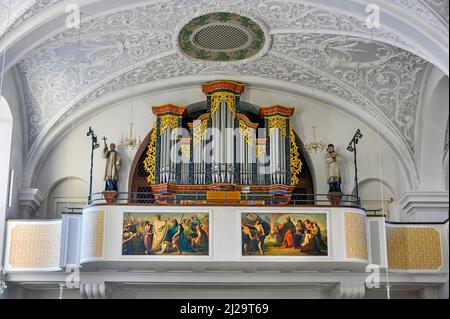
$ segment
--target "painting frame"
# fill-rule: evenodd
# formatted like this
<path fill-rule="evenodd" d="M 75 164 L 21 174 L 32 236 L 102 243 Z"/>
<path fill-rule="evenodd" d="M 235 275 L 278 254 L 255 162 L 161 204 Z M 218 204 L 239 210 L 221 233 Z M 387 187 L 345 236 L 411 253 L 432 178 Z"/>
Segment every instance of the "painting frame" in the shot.
<path fill-rule="evenodd" d="M 120 260 L 147 261 L 151 260 L 156 261 L 172 261 L 176 260 L 193 261 L 209 261 L 213 260 L 213 218 L 213 214 L 211 210 L 188 210 L 178 211 L 173 209 L 160 209 L 156 211 L 140 210 L 124 210 L 122 213 L 122 219 L 120 237 L 120 245 L 118 245 L 118 256 Z M 130 255 L 123 254 L 123 233 L 124 226 L 123 222 L 128 214 L 139 215 L 155 215 L 159 214 L 163 216 L 166 215 L 207 215 L 209 224 L 208 226 L 209 230 L 207 254 L 154 254 L 144 255 L 138 254 L 134 255 L 130 254 Z"/>
<path fill-rule="evenodd" d="M 237 241 L 238 257 L 239 261 L 264 261 L 268 262 L 305 261 L 317 261 L 332 260 L 333 256 L 333 244 L 331 240 L 332 234 L 330 219 L 330 211 L 326 209 L 316 210 L 312 210 L 308 208 L 303 209 L 299 208 L 278 210 L 271 208 L 266 210 L 244 209 L 240 210 L 237 216 L 237 223 L 240 231 L 238 233 L 239 237 Z M 327 232 L 327 255 L 261 255 L 257 254 L 251 255 L 247 255 L 243 254 L 242 221 L 242 216 L 245 214 L 283 214 L 300 215 L 304 214 L 309 215 L 323 214 L 326 216 Z"/>

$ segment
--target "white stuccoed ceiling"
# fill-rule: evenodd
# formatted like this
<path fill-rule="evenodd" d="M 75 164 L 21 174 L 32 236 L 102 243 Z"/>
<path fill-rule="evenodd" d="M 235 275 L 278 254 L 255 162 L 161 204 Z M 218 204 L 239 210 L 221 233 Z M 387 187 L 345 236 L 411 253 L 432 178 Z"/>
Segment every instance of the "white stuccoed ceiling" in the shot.
<path fill-rule="evenodd" d="M 81 112 L 85 106 L 108 94 L 134 85 L 185 76 L 216 75 L 221 78 L 244 75 L 262 79 L 283 81 L 330 95 L 347 101 L 387 128 L 405 147 L 413 160 L 418 107 L 421 101 L 421 92 L 431 66 L 424 58 L 427 54 L 412 47 L 409 40 L 389 27 L 371 31 L 367 29 L 363 18 L 340 10 L 329 10 L 320 4 L 328 1 L 318 0 L 315 6 L 302 1 L 276 0 L 157 0 L 153 1 L 128 1 L 127 7 L 110 8 L 107 12 L 85 13 L 81 30 L 49 30 L 47 38 L 41 39 L 24 57 L 15 57 L 23 84 L 28 124 L 28 137 L 32 152 L 39 148 L 39 144 L 50 131 L 57 130 L 61 122 L 70 114 Z M 187 58 L 177 48 L 178 30 L 191 19 L 204 13 L 221 11 L 235 12 L 252 18 L 264 26 L 268 37 L 272 39 L 271 47 L 261 58 L 245 63 L 208 63 Z M 448 37 L 448 1 L 434 0 L 390 0 L 388 5 L 405 10 L 427 24 L 432 34 Z M 34 1 L 0 0 L 0 34 L 4 34 L 8 12 L 5 5 L 11 1 L 9 34 L 13 36 L 15 30 L 28 23 L 37 23 L 38 18 L 65 0 L 40 0 Z M 102 1 L 112 7 L 122 0 Z M 383 1 L 367 1 L 351 0 L 355 2 L 383 3 Z M 80 1 L 84 4 L 100 2 L 98 0 Z"/>

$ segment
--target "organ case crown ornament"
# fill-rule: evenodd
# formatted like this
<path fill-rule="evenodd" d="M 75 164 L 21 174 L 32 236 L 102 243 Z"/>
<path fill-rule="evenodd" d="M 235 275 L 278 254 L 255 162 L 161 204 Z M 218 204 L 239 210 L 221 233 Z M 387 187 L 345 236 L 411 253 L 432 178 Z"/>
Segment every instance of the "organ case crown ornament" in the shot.
<path fill-rule="evenodd" d="M 249 193 L 260 193 L 261 202 L 265 204 L 287 204 L 290 200 L 290 194 L 299 183 L 302 164 L 294 130 L 290 119 L 294 112 L 292 108 L 277 105 L 260 109 L 259 114 L 242 113 L 240 101 L 240 97 L 244 90 L 244 85 L 231 81 L 216 81 L 202 85 L 207 99 L 207 108 L 205 112 L 193 120 L 187 116 L 187 108 L 170 105 L 153 107 L 153 111 L 157 118 L 154 125 L 144 166 L 148 176 L 147 180 L 150 185 L 158 203 L 168 204 L 196 202 L 203 200 L 207 202 L 212 191 L 217 196 L 218 191 L 239 193 L 239 197 Z"/>

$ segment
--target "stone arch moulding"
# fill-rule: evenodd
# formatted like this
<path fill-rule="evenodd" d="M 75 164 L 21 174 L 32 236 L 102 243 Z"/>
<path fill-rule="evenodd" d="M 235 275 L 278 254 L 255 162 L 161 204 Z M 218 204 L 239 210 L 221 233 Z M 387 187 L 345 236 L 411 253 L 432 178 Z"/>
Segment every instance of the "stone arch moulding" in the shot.
<path fill-rule="evenodd" d="M 0 256 L 3 256 L 3 241 L 5 228 L 6 214 L 6 209 L 8 205 L 9 182 L 10 176 L 10 161 L 11 145 L 13 126 L 13 118 L 8 101 L 4 97 L 0 95 L 0 134 L 4 148 L 0 152 L 0 239 Z"/>
<path fill-rule="evenodd" d="M 46 203 L 46 212 L 47 216 L 57 216 L 57 215 L 56 211 L 51 212 L 50 210 L 54 208 L 56 208 L 52 206 L 56 203 L 50 201 L 54 199 L 52 195 L 57 188 L 64 183 L 68 182 L 69 183 L 73 181 L 79 182 L 83 183 L 81 184 L 86 187 L 86 193 L 84 196 L 87 202 L 88 194 L 88 182 L 85 180 L 77 176 L 66 176 L 61 178 L 60 178 L 53 182 L 49 188 L 45 197 L 47 198 Z M 67 200 L 71 199 L 70 194 L 67 194 Z M 76 197 L 79 198 L 83 198 L 81 197 Z"/>
<path fill-rule="evenodd" d="M 375 0 L 371 2 L 382 7 L 381 14 L 383 32 L 374 32 L 373 37 L 371 31 L 363 32 L 359 31 L 358 36 L 390 44 L 414 53 L 437 66 L 447 74 L 449 74 L 448 47 L 448 26 L 433 15 L 433 12 L 414 8 L 405 8 L 399 0 Z M 48 38 L 65 30 L 65 1 L 57 1 L 50 7 L 43 6 L 46 14 L 31 14 L 30 17 L 22 18 L 22 23 L 10 31 L 7 43 L 0 45 L 0 54 L 6 46 L 10 52 L 6 61 L 6 71 L 35 48 L 43 44 Z M 353 23 L 360 24 L 365 22 L 367 2 L 358 0 L 337 1 L 333 0 L 307 0 L 303 3 L 332 13 L 345 15 L 357 19 Z M 142 2 L 131 3 L 127 0 L 104 1 L 103 5 L 98 5 L 98 0 L 91 1 L 77 0 L 83 11 L 91 13 L 82 21 L 87 21 L 95 17 L 118 10 L 132 9 L 142 6 Z M 331 32 L 344 35 L 355 35 L 354 31 L 348 28 L 342 31 L 335 27 L 327 29 L 316 26 L 315 30 L 322 32 Z M 273 6 L 296 3 L 296 2 L 292 1 L 274 2 Z M 227 5 L 217 8 L 217 10 L 224 9 L 233 10 L 237 6 Z M 172 0 L 149 1 L 149 3 L 167 4 Z M 280 29 L 275 29 L 270 32 L 280 32 Z"/>
<path fill-rule="evenodd" d="M 398 134 L 395 134 L 380 121 L 359 108 L 352 103 L 338 97 L 315 90 L 313 97 L 311 89 L 294 83 L 251 76 L 240 76 L 227 76 L 228 79 L 244 83 L 251 87 L 260 88 L 289 94 L 309 99 L 344 113 L 360 121 L 375 132 L 378 130 L 384 142 L 388 145 L 399 160 L 407 178 L 407 186 L 412 189 L 417 185 L 418 177 L 414 159 L 408 148 Z M 26 168 L 24 182 L 24 187 L 31 187 L 34 183 L 44 159 L 56 143 L 64 137 L 73 122 L 80 123 L 86 120 L 91 116 L 106 109 L 111 108 L 131 97 L 129 90 L 125 88 L 107 94 L 78 110 L 69 118 L 65 118 L 47 130 L 45 134 L 37 141 L 33 145 L 26 159 Z M 194 76 L 183 76 L 176 79 L 168 79 L 143 83 L 135 87 L 135 98 L 141 97 L 164 91 L 173 91 L 185 88 L 197 88 L 204 82 L 212 81 L 217 79 L 217 75 L 198 75 Z"/>
<path fill-rule="evenodd" d="M 448 107 L 449 95 L 448 91 L 449 83 L 449 78 L 438 69 L 434 68 L 431 74 L 429 82 L 425 89 L 425 92 L 418 113 L 418 140 L 416 141 L 418 170 L 419 170 L 420 185 L 421 189 L 436 190 L 445 188 L 445 181 L 441 177 L 445 172 L 445 166 L 442 165 L 446 155 L 445 145 L 446 143 L 446 130 L 448 122 L 449 111 Z"/>
<path fill-rule="evenodd" d="M 374 182 L 378 184 L 380 184 L 380 183 L 385 187 L 393 194 L 394 198 L 394 200 L 398 199 L 399 195 L 397 191 L 386 181 L 384 179 L 376 178 L 368 178 L 361 181 L 359 181 L 358 186 L 361 194 L 361 190 L 364 186 Z M 356 190 L 355 187 L 352 192 L 352 194 L 355 194 Z"/>
<path fill-rule="evenodd" d="M 88 183 L 87 181 L 77 176 L 66 176 L 61 178 L 60 178 L 55 181 L 49 189 L 49 193 L 60 184 L 66 181 L 75 180 L 81 181 L 87 185 Z"/>
<path fill-rule="evenodd" d="M 128 192 L 133 193 L 140 192 L 139 186 L 143 185 L 147 185 L 147 174 L 144 176 L 140 176 L 139 172 L 140 168 L 139 167 L 142 161 L 142 157 L 146 157 L 147 152 L 153 130 L 152 128 L 139 147 L 133 160 L 129 173 Z M 129 200 L 133 200 L 135 198 L 130 197 Z M 128 196 L 133 196 L 132 194 Z"/>
<path fill-rule="evenodd" d="M 383 179 L 377 178 L 367 178 L 358 182 L 359 191 L 359 195 L 361 199 L 363 207 L 368 212 L 375 211 L 381 209 L 390 219 L 394 216 L 396 212 L 396 207 L 399 196 L 399 191 L 396 191 L 391 185 L 391 184 Z M 364 198 L 364 186 L 368 187 L 373 186 L 377 187 L 375 191 L 376 195 L 371 194 L 371 198 Z M 381 187 L 386 189 L 388 191 L 386 193 L 380 189 Z M 356 190 L 354 187 L 352 194 L 356 194 Z M 392 193 L 389 197 L 387 193 L 388 192 Z M 378 195 L 381 198 L 376 198 Z"/>

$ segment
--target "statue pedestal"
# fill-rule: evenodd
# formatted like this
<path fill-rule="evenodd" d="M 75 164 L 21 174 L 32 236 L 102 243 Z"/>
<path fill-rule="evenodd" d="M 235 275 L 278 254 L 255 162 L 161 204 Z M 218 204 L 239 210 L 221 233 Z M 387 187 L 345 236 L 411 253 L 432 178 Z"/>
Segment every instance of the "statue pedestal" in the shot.
<path fill-rule="evenodd" d="M 105 199 L 107 205 L 111 205 L 115 204 L 118 197 L 118 192 L 114 191 L 105 191 L 101 194 L 103 194 L 103 198 Z"/>
<path fill-rule="evenodd" d="M 332 206 L 340 206 L 341 201 L 343 196 L 343 193 L 337 192 L 333 192 L 335 193 L 328 193 L 328 199 Z"/>

